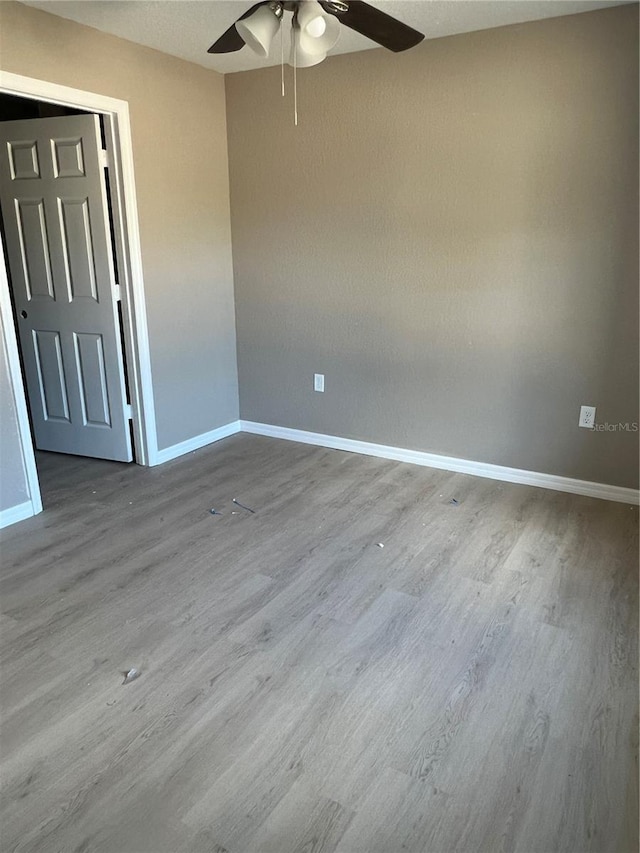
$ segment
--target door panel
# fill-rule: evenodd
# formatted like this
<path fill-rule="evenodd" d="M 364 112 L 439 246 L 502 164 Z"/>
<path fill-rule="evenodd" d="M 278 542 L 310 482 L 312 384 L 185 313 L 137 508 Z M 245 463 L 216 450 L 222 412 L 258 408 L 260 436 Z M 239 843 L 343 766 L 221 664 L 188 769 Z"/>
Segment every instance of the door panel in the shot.
<path fill-rule="evenodd" d="M 23 201 L 16 199 L 15 204 L 21 266 L 27 300 L 31 301 L 38 298 L 46 298 L 55 299 L 55 294 L 51 268 L 51 263 L 43 200 Z"/>
<path fill-rule="evenodd" d="M 101 335 L 82 333 L 75 333 L 74 338 L 77 368 L 81 381 L 81 402 L 84 422 L 93 426 L 111 427 L 106 373 L 104 359 L 103 339 Z"/>
<path fill-rule="evenodd" d="M 8 142 L 8 151 L 10 174 L 12 180 L 19 179 L 23 180 L 40 178 L 40 173 L 39 162 L 36 143 L 34 139 L 33 141 L 19 142 Z"/>
<path fill-rule="evenodd" d="M 84 297 L 98 301 L 93 243 L 89 213 L 89 200 L 85 198 L 69 199 L 59 200 L 60 226 L 65 273 L 69 301 Z"/>
<path fill-rule="evenodd" d="M 110 236 L 98 117 L 94 114 L 0 123 L 0 194 L 19 336 L 21 344 L 36 444 L 39 449 L 128 461 L 132 455 Z"/>
<path fill-rule="evenodd" d="M 33 334 L 36 363 L 38 375 L 38 387 L 42 403 L 43 413 L 45 421 L 54 421 L 70 423 L 69 407 L 66 389 L 67 384 L 62 359 L 60 336 L 58 332 L 38 331 L 34 330 Z"/>
<path fill-rule="evenodd" d="M 53 157 L 54 175 L 56 178 L 67 177 L 85 177 L 84 158 L 83 146 L 81 138 L 69 139 L 58 138 L 53 141 Z"/>

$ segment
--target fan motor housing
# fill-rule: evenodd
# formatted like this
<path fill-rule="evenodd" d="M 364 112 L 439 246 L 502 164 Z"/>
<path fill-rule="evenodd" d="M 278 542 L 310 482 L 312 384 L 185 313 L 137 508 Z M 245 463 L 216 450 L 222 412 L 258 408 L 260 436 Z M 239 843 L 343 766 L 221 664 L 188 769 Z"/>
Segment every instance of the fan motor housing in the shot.
<path fill-rule="evenodd" d="M 327 0 L 323 5 L 325 6 L 326 10 L 336 14 L 343 14 L 347 12 L 349 8 L 349 4 L 346 2 L 342 2 L 342 0 Z"/>
<path fill-rule="evenodd" d="M 349 4 L 343 0 L 324 0 L 321 4 L 325 9 L 327 11 L 337 15 L 346 13 L 349 8 Z M 272 6 L 277 5 L 282 7 L 286 12 L 295 12 L 297 7 L 300 4 L 294 0 L 285 0 L 281 3 L 275 4 L 271 4 Z"/>

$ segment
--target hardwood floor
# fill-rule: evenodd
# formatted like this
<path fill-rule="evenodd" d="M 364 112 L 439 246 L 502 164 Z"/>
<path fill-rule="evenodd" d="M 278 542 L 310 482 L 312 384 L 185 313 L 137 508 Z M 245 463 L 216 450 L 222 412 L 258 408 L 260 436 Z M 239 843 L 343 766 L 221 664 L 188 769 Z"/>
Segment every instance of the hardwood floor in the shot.
<path fill-rule="evenodd" d="M 45 454 L 39 460 L 46 512 L 1 533 L 2 670 L 2 851 L 153 853 L 187 851 L 303 853 L 597 852 L 624 853 L 638 850 L 638 510 L 629 506 L 247 435 L 239 435 L 155 469 Z M 123 671 L 140 668 L 142 676 L 123 686 Z M 231 504 L 233 497 L 256 512 Z"/>

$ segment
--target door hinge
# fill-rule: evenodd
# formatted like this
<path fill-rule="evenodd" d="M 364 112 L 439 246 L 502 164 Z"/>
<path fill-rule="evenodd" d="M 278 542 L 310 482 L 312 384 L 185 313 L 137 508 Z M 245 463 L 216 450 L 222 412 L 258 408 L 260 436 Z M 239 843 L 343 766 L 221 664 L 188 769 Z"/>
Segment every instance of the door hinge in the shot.
<path fill-rule="evenodd" d="M 100 150 L 99 153 L 101 166 L 105 168 L 109 168 L 109 156 L 107 150 Z"/>
<path fill-rule="evenodd" d="M 116 301 L 121 301 L 121 286 L 118 284 L 114 284 L 113 287 Z"/>
<path fill-rule="evenodd" d="M 131 404 L 125 404 L 124 409 L 125 419 L 132 420 L 133 418 L 133 413 Z"/>

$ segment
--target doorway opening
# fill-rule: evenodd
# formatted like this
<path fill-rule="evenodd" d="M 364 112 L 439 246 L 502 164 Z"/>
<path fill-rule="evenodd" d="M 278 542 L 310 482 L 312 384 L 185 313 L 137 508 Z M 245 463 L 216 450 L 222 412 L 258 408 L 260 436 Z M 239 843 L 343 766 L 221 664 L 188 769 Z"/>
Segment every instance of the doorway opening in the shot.
<path fill-rule="evenodd" d="M 130 129 L 127 102 L 4 72 L 0 76 L 0 108 L 4 122 L 72 116 L 99 116 L 100 135 L 108 154 L 108 204 L 112 212 L 109 228 L 113 267 L 117 270 L 117 329 L 125 394 L 125 404 L 128 408 L 131 456 L 138 465 L 157 465 L 157 444 L 137 215 Z M 13 315 L 8 281 L 12 272 L 5 256 L 6 245 L 4 239 L 0 259 L 7 276 L 0 276 L 0 308 L 9 364 L 10 381 L 16 402 L 17 417 L 31 506 L 22 505 L 9 515 L 9 523 L 39 512 L 42 508 L 34 445 L 26 401 L 24 376 L 17 345 L 16 324 L 20 318 Z"/>
<path fill-rule="evenodd" d="M 0 94 L 0 205 L 5 253 L 33 439 L 38 450 L 129 462 L 133 460 L 130 399 L 127 380 L 117 258 L 117 237 L 109 189 L 109 168 L 104 122 L 95 114 Z"/>

